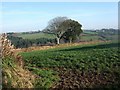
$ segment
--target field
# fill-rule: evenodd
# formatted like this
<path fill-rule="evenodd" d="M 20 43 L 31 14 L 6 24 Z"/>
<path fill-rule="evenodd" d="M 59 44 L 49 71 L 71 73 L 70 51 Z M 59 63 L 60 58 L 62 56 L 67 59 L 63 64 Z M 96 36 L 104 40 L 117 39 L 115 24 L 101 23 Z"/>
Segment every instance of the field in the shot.
<path fill-rule="evenodd" d="M 84 34 L 99 34 L 96 32 L 91 31 L 93 30 L 84 30 Z"/>
<path fill-rule="evenodd" d="M 118 43 L 112 43 L 108 42 L 110 43 L 101 43 L 91 44 L 72 46 L 64 47 L 45 50 L 41 50 L 29 52 L 24 52 L 20 53 L 24 59 L 26 68 L 27 68 L 34 73 L 35 73 L 40 76 L 39 77 L 37 80 L 36 85 L 36 87 L 42 87 L 49 88 L 53 87 L 60 88 L 71 88 L 69 87 L 76 88 L 103 88 L 107 87 L 116 88 L 120 88 L 119 86 L 120 84 L 120 61 L 119 57 L 120 51 L 118 48 L 119 48 Z"/>
<path fill-rule="evenodd" d="M 83 35 L 80 36 L 80 41 L 88 41 L 101 40 L 112 40 L 113 41 L 118 39 L 118 35 L 117 34 L 113 35 L 105 35 L 105 37 L 103 37 L 99 36 L 97 32 L 87 31 L 83 31 L 82 35 L 83 33 Z M 28 33 L 30 34 L 25 34 L 19 33 L 18 32 L 17 37 L 22 37 L 24 39 L 37 39 L 41 38 L 54 39 L 55 37 L 55 35 L 54 34 L 50 34 L 41 32 L 39 33 L 34 33 L 32 34 Z"/>
<path fill-rule="evenodd" d="M 13 56 L 13 62 L 15 57 L 15 60 L 16 58 L 18 64 L 15 65 L 17 66 L 21 65 L 23 69 L 24 67 L 24 72 L 19 70 L 18 68 L 18 75 L 20 72 L 20 77 L 19 75 L 17 79 L 12 80 L 9 76 L 10 73 L 15 79 L 16 73 L 12 74 L 12 73 L 16 67 L 12 68 L 12 69 L 5 68 L 5 74 L 8 75 L 8 84 L 11 83 L 12 86 L 12 81 L 19 82 L 22 73 L 22 79 L 23 81 L 25 76 L 26 77 L 26 81 L 24 82 L 30 82 L 31 86 L 31 87 L 38 88 L 46 88 L 44 89 L 53 88 L 61 88 L 59 89 L 68 88 L 120 88 L 120 62 L 119 55 L 120 53 L 118 39 L 118 34 L 116 33 L 111 32 L 110 34 L 100 31 L 100 32 L 95 31 L 95 32 L 88 30 L 90 31 L 84 31 L 80 36 L 80 40 L 75 43 L 65 43 L 58 45 L 55 44 L 54 40 L 52 45 L 48 39 L 52 39 L 55 40 L 55 36 L 52 34 L 45 33 L 41 32 L 37 33 L 36 32 L 30 33 L 32 32 L 20 33 L 13 33 L 9 34 L 14 36 L 10 36 L 11 40 L 15 41 L 16 45 L 20 46 L 25 45 L 29 47 L 27 47 L 22 48 L 22 47 L 10 50 L 6 52 L 10 54 L 14 52 Z M 9 58 L 5 60 L 5 65 L 12 66 L 16 63 L 9 62 L 11 61 Z M 33 77 L 35 77 L 30 81 L 29 79 L 29 75 Z M 25 83 L 24 85 L 21 80 L 22 87 L 24 87 Z M 17 86 L 21 85 L 19 83 L 15 85 Z M 12 45 L 9 42 L 8 45 Z M 27 73 L 24 75 L 25 71 Z M 5 82 L 7 81 L 4 78 Z M 18 38 L 21 37 L 23 38 Z"/>
<path fill-rule="evenodd" d="M 24 39 L 34 39 L 43 38 L 47 38 L 52 39 L 56 37 L 52 34 L 43 33 L 41 32 L 42 33 L 38 33 L 28 34 L 24 34 L 20 33 L 16 35 L 19 37 L 22 37 Z"/>
<path fill-rule="evenodd" d="M 100 2 L 102 3 L 94 2 L 89 3 L 81 2 L 54 2 L 22 2 L 6 2 L 0 3 L 2 12 L 1 18 L 3 22 L 0 25 L 1 29 L 0 40 L 1 73 L 0 74 L 0 90 L 18 90 L 22 89 L 25 90 L 29 89 L 38 90 L 51 90 L 55 89 L 62 90 L 70 90 L 93 89 L 98 90 L 96 89 L 105 90 L 120 90 L 120 44 L 119 40 L 120 30 L 120 24 L 117 24 L 116 21 L 118 18 L 115 10 L 120 11 L 120 3 L 117 4 L 116 2 L 112 3 Z"/>

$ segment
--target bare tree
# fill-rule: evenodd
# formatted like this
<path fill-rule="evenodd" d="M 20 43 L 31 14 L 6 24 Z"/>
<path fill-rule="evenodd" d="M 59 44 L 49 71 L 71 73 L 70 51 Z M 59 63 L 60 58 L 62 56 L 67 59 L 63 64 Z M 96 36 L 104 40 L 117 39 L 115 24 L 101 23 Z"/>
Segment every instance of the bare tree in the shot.
<path fill-rule="evenodd" d="M 48 26 L 46 28 L 47 31 L 52 33 L 56 35 L 57 44 L 61 43 L 60 42 L 60 39 L 63 34 L 64 34 L 65 30 L 60 27 L 63 22 L 69 18 L 66 17 L 57 17 L 53 19 L 48 22 Z"/>

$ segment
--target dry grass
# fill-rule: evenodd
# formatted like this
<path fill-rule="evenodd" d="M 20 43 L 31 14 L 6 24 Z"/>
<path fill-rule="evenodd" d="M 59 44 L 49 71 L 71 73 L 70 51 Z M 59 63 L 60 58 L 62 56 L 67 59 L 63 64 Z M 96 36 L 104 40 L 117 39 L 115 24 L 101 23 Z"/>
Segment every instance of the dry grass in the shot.
<path fill-rule="evenodd" d="M 91 44 L 95 44 L 105 42 L 110 42 L 108 41 L 102 41 L 99 40 L 95 41 L 91 41 L 87 42 L 89 41 L 84 42 L 74 43 L 69 44 L 71 43 L 62 44 L 53 46 L 35 46 L 34 48 L 34 46 L 26 48 L 13 49 L 15 50 L 13 51 L 17 54 L 21 52 L 28 52 L 38 50 L 45 50 L 55 48 L 60 48 L 72 46 L 84 45 Z"/>
<path fill-rule="evenodd" d="M 34 86 L 35 77 L 32 73 L 27 70 L 22 67 L 24 67 L 24 63 L 22 59 L 22 56 L 15 54 L 17 53 L 13 51 L 15 50 L 13 45 L 11 43 L 7 38 L 7 35 L 6 34 L 2 34 L 1 37 L 0 42 L 1 42 L 0 46 L 1 50 L 2 63 L 3 71 L 2 70 L 3 78 L 3 83 L 4 87 L 2 88 L 33 88 Z"/>

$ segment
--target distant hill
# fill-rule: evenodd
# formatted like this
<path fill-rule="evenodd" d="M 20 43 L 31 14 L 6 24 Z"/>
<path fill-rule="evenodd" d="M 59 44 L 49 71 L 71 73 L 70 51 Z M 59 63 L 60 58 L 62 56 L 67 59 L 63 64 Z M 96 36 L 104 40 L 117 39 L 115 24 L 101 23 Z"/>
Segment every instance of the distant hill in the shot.
<path fill-rule="evenodd" d="M 13 33 L 6 33 L 9 35 L 9 39 L 13 41 L 12 42 L 15 46 L 19 48 L 32 46 L 34 45 L 35 46 L 51 45 L 55 45 L 56 43 L 55 35 L 51 33 L 39 31 L 33 31 L 31 32 L 27 32 L 17 33 L 11 32 Z M 83 30 L 83 34 L 82 32 L 79 38 L 79 41 L 76 42 L 92 41 L 98 40 L 105 41 L 111 40 L 114 41 L 118 41 L 118 38 L 119 30 L 113 29 L 103 29 L 99 30 Z M 60 42 L 63 43 L 65 42 Z"/>

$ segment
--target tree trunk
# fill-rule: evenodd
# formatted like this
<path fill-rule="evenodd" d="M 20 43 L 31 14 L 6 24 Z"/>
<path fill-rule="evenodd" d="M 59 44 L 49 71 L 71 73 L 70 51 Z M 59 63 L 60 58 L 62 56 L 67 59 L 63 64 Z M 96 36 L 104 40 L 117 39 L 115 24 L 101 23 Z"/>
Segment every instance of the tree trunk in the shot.
<path fill-rule="evenodd" d="M 69 43 L 72 43 L 72 38 L 69 38 Z"/>
<path fill-rule="evenodd" d="M 60 43 L 60 39 L 61 38 L 57 37 L 57 42 L 58 46 Z"/>

